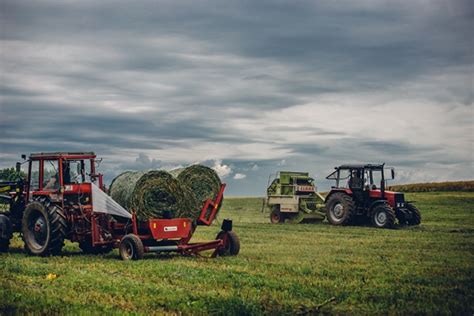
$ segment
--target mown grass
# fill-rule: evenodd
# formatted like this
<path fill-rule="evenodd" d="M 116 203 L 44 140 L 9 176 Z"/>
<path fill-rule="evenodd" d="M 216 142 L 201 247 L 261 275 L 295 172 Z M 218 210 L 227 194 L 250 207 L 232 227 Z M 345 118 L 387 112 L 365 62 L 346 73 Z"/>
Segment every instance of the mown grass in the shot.
<path fill-rule="evenodd" d="M 103 313 L 174 314 L 209 313 L 218 315 L 322 313 L 391 314 L 473 314 L 474 308 L 474 193 L 439 192 L 409 194 L 408 199 L 416 200 L 424 219 L 420 227 L 383 230 L 366 227 L 334 227 L 326 223 L 272 225 L 261 211 L 261 198 L 226 198 L 220 218 L 230 217 L 234 219 L 234 228 L 240 237 L 242 246 L 240 256 L 212 259 L 184 257 L 174 255 L 158 256 L 151 254 L 140 262 L 122 262 L 116 251 L 104 256 L 82 255 L 75 244 L 66 244 L 64 256 L 45 258 L 29 257 L 22 252 L 22 243 L 17 235 L 10 253 L 0 255 L 0 313 L 21 313 L 94 314 Z M 198 241 L 213 238 L 219 229 L 217 223 L 212 227 L 200 227 L 195 237 Z M 51 273 L 58 275 L 54 280 L 46 277 Z"/>

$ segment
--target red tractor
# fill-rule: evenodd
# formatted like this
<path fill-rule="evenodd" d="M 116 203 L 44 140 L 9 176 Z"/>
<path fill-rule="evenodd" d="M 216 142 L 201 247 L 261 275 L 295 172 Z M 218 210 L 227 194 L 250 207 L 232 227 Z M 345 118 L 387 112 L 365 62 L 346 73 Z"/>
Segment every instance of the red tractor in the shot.
<path fill-rule="evenodd" d="M 371 164 L 362 164 L 358 165 L 343 165 L 336 167 L 334 172 L 325 178 L 331 180 L 336 180 L 336 185 L 332 187 L 325 200 L 326 208 L 326 214 L 329 222 L 334 225 L 347 225 L 357 223 L 371 222 L 375 227 L 382 228 L 390 228 L 394 226 L 397 219 L 400 225 L 418 225 L 421 221 L 421 216 L 419 211 L 411 202 L 406 201 L 403 193 L 388 191 L 385 190 L 386 180 L 392 180 L 395 176 L 394 168 L 385 168 L 384 164 L 377 165 Z"/>
<path fill-rule="evenodd" d="M 222 185 L 219 193 L 214 200 L 207 200 L 204 204 L 199 219 L 195 221 L 187 218 L 173 218 L 169 211 L 166 219 L 153 219 L 138 222 L 134 213 L 130 213 L 119 205 L 104 192 L 102 174 L 96 172 L 97 161 L 95 153 L 89 152 L 72 153 L 68 152 L 30 154 L 28 161 L 28 177 L 17 181 L 0 182 L 0 199 L 9 204 L 8 212 L 0 213 L 0 252 L 7 252 L 13 232 L 22 232 L 25 248 L 29 254 L 43 256 L 60 254 L 66 239 L 78 243 L 83 252 L 96 254 L 109 252 L 117 246 L 123 259 L 140 259 L 145 252 L 176 252 L 195 255 L 204 250 L 214 250 L 213 256 L 222 255 L 235 255 L 239 253 L 240 243 L 238 237 L 232 230 L 232 220 L 224 220 L 221 231 L 213 241 L 197 243 L 189 243 L 197 225 L 211 225 L 217 214 L 226 184 Z M 18 173 L 22 164 L 17 162 Z"/>

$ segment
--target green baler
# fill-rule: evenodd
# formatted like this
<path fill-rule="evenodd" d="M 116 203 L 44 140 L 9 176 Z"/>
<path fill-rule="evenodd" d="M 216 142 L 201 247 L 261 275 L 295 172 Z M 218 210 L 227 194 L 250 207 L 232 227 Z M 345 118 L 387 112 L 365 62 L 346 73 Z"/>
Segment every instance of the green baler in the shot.
<path fill-rule="evenodd" d="M 321 221 L 325 219 L 324 204 L 324 198 L 317 191 L 313 180 L 307 172 L 280 171 L 276 175 L 267 189 L 267 196 L 265 200 L 265 204 L 270 213 L 270 219 L 272 223 L 281 223 L 287 221 L 297 223 L 304 221 L 317 220 Z"/>

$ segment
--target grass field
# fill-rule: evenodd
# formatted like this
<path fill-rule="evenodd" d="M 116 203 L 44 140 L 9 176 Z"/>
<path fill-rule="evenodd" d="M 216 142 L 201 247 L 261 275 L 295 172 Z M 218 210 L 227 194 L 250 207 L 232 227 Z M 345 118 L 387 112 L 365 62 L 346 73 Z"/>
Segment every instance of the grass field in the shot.
<path fill-rule="evenodd" d="M 459 314 L 472 315 L 474 311 L 474 193 L 438 192 L 408 194 L 408 199 L 416 200 L 424 218 L 420 227 L 383 230 L 366 227 L 335 227 L 325 223 L 271 225 L 260 211 L 261 198 L 226 198 L 220 218 L 230 217 L 234 219 L 234 228 L 240 237 L 242 246 L 240 256 L 214 259 L 148 255 L 140 262 L 124 262 L 119 260 L 117 250 L 106 256 L 82 255 L 76 244 L 66 244 L 64 256 L 44 258 L 26 256 L 22 251 L 22 243 L 17 235 L 10 253 L 0 255 L 0 314 L 18 313 L 95 314 L 101 313 L 176 314 L 205 313 L 234 315 L 257 314 L 337 313 L 376 314 Z M 217 223 L 212 227 L 199 228 L 195 238 L 203 240 L 213 238 L 218 231 Z"/>

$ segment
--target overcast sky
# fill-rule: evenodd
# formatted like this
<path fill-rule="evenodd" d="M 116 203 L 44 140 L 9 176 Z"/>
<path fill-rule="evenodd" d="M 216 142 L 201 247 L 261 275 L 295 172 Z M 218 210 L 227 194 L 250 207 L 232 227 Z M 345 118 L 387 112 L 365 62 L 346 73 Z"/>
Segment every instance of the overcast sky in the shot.
<path fill-rule="evenodd" d="M 474 179 L 473 40 L 474 10 L 472 1 L 121 1 L 9 1 L 1 0 L 0 111 L 0 167 L 12 166 L 21 153 L 40 151 L 94 151 L 105 160 L 100 166 L 108 181 L 120 172 L 132 169 L 171 168 L 199 162 L 214 167 L 228 184 L 227 195 L 263 195 L 270 175 L 278 170 L 310 171 L 321 189 L 329 187 L 324 178 L 336 165 L 353 162 L 384 162 L 397 168 L 397 183 Z"/>

